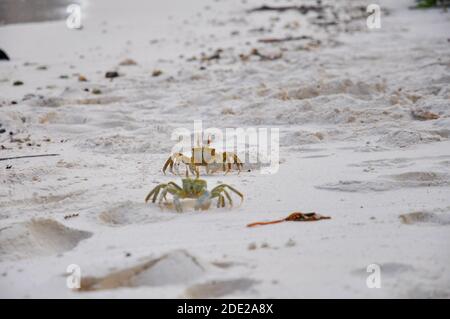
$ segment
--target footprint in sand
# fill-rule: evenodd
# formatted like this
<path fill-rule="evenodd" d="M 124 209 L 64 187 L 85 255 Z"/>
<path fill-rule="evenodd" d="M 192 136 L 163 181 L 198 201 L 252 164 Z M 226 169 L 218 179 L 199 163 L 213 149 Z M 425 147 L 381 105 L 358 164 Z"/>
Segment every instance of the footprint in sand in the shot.
<path fill-rule="evenodd" d="M 383 263 L 377 264 L 380 266 L 380 270 L 382 275 L 391 276 L 397 276 L 407 272 L 415 271 L 414 267 L 408 264 L 393 262 L 386 262 L 388 263 Z M 352 270 L 352 274 L 353 274 L 360 277 L 365 278 L 370 275 L 370 271 L 368 273 L 366 268 L 360 268 L 353 271 Z"/>
<path fill-rule="evenodd" d="M 80 292 L 116 289 L 120 288 L 147 287 L 159 287 L 169 285 L 181 285 L 188 288 L 184 289 L 183 298 L 196 298 L 221 297 L 236 292 L 246 291 L 254 285 L 256 281 L 244 278 L 228 280 L 211 280 L 204 283 L 198 283 L 203 277 L 209 275 L 215 271 L 221 272 L 233 266 L 233 263 L 216 262 L 210 263 L 203 262 L 184 250 L 176 250 L 163 255 L 157 258 L 153 258 L 131 267 L 125 268 L 121 270 L 112 272 L 104 276 L 98 277 L 83 277 L 80 284 Z"/>
<path fill-rule="evenodd" d="M 169 143 L 161 143 L 157 141 L 166 137 L 164 132 L 160 132 L 156 129 L 153 130 L 148 132 L 147 136 L 136 136 L 121 134 L 109 134 L 86 139 L 76 144 L 76 147 L 85 150 L 101 154 L 148 154 L 160 152 L 169 153 L 171 150 Z M 148 139 L 148 135 L 153 135 L 154 139 Z M 105 125 L 110 127 L 110 124 Z"/>
<path fill-rule="evenodd" d="M 182 284 L 197 279 L 203 275 L 206 271 L 207 266 L 198 261 L 195 257 L 183 250 L 179 250 L 164 255 L 158 258 L 151 259 L 140 264 L 134 266 L 110 273 L 102 277 L 82 277 L 80 291 L 86 291 L 105 290 L 126 287 L 155 286 L 161 286 L 173 284 Z"/>
<path fill-rule="evenodd" d="M 77 191 L 61 194 L 36 195 L 35 194 L 31 197 L 19 200 L 13 200 L 2 202 L 0 202 L 0 207 L 20 206 L 23 205 L 49 205 L 64 202 L 62 201 L 67 201 L 76 199 L 82 195 L 87 192 L 84 190 Z"/>
<path fill-rule="evenodd" d="M 51 219 L 33 219 L 30 221 L 13 224 L 7 227 L 0 229 L 0 261 L 21 259 L 31 257 L 52 255 L 64 252 L 73 249 L 82 240 L 91 237 L 92 233 L 66 227 L 62 224 Z"/>
<path fill-rule="evenodd" d="M 421 211 L 408 213 L 399 215 L 401 222 L 408 225 L 417 224 L 427 224 L 446 225 L 450 225 L 450 207 L 446 209 L 438 209 L 431 211 Z"/>
<path fill-rule="evenodd" d="M 407 182 L 434 182 L 439 181 L 437 182 L 447 179 L 443 177 L 448 177 L 446 174 L 433 172 L 407 172 L 405 173 L 393 175 L 388 175 L 389 178 L 402 182 L 406 181 Z"/>
<path fill-rule="evenodd" d="M 416 299 L 450 299 L 450 293 L 448 288 L 450 285 L 449 281 L 442 280 L 442 281 L 436 283 L 430 284 L 426 284 L 422 283 L 414 285 L 414 286 L 403 294 L 399 296 L 399 298 Z"/>
<path fill-rule="evenodd" d="M 200 299 L 207 298 L 217 298 L 236 293 L 240 292 L 244 292 L 248 290 L 258 282 L 252 279 L 244 278 L 237 278 L 239 279 L 223 280 L 216 280 L 198 284 L 193 285 L 187 288 L 184 293 L 184 298 Z"/>
<path fill-rule="evenodd" d="M 377 143 L 391 147 L 404 148 L 419 144 L 442 141 L 440 140 L 444 139 L 439 135 L 428 132 L 399 129 L 400 130 L 394 130 L 386 134 L 378 139 Z"/>
<path fill-rule="evenodd" d="M 352 163 L 347 166 L 352 167 L 359 167 L 364 168 L 371 167 L 383 169 L 387 169 L 391 168 L 393 169 L 410 167 L 415 165 L 419 162 L 428 161 L 432 161 L 444 166 L 450 162 L 450 161 L 446 160 L 450 157 L 446 155 L 439 156 L 428 156 L 407 158 L 405 157 L 390 158 L 364 161 L 357 163 Z"/>
<path fill-rule="evenodd" d="M 415 161 L 413 159 L 403 158 L 394 158 L 392 159 L 387 159 L 371 160 L 363 161 L 358 163 L 354 163 L 347 165 L 350 167 L 357 167 L 366 168 L 370 167 L 382 169 L 391 168 L 404 168 L 409 167 L 415 165 Z"/>
<path fill-rule="evenodd" d="M 424 187 L 429 187 L 450 186 L 450 177 L 447 173 L 433 172 L 406 172 L 406 173 L 391 175 L 379 176 L 376 180 L 362 181 L 356 180 L 340 181 L 336 183 L 329 183 L 315 187 L 319 189 L 332 190 L 346 192 L 361 192 L 384 191 L 403 188 Z"/>
<path fill-rule="evenodd" d="M 109 226 L 123 226 L 132 224 L 153 223 L 170 220 L 177 217 L 176 215 L 159 212 L 159 206 L 157 207 L 158 211 L 153 212 L 150 214 L 149 212 L 155 207 L 148 204 L 144 203 L 139 203 L 128 201 L 126 201 L 110 208 L 102 212 L 98 216 L 99 221 Z"/>

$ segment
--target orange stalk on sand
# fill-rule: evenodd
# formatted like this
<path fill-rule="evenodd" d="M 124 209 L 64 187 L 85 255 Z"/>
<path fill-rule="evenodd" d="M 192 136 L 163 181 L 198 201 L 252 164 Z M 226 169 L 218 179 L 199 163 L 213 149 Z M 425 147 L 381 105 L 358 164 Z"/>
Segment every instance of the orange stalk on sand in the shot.
<path fill-rule="evenodd" d="M 247 227 L 250 227 L 266 225 L 279 223 L 287 221 L 316 221 L 324 219 L 331 219 L 331 217 L 327 216 L 323 216 L 314 212 L 309 213 L 295 212 L 283 219 L 271 221 L 263 222 L 256 222 L 248 224 Z"/>

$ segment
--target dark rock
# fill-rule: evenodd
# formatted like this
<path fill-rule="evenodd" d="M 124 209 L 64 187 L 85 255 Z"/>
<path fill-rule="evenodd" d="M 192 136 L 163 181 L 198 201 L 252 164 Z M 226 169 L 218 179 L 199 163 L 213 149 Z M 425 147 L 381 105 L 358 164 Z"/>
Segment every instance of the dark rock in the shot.
<path fill-rule="evenodd" d="M 154 70 L 152 73 L 153 78 L 154 77 L 158 77 L 158 76 L 162 75 L 163 72 L 162 71 L 157 69 L 158 70 Z"/>
<path fill-rule="evenodd" d="M 24 84 L 22 81 L 15 81 L 14 83 L 13 81 L 13 86 L 20 86 Z"/>
<path fill-rule="evenodd" d="M 9 56 L 4 51 L 0 49 L 0 60 L 10 60 Z"/>
<path fill-rule="evenodd" d="M 105 77 L 108 78 L 114 78 L 119 77 L 119 76 L 118 72 L 114 71 L 108 71 L 107 73 L 106 71 Z"/>

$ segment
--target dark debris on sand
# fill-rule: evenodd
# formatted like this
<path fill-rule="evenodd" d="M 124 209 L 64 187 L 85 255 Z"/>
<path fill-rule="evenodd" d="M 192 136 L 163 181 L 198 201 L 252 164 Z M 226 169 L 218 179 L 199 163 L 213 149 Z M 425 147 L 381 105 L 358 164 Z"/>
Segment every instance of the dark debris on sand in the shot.
<path fill-rule="evenodd" d="M 6 54 L 6 52 L 0 49 L 0 60 L 10 60 L 9 56 Z"/>

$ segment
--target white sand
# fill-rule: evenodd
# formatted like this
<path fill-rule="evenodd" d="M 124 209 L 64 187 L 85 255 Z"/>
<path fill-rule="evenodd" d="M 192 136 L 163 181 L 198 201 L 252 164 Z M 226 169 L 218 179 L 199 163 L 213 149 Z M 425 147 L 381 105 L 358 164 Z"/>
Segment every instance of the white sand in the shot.
<path fill-rule="evenodd" d="M 8 131 L 0 136 L 0 157 L 55 153 L 61 156 L 0 161 L 0 297 L 52 297 L 75 298 L 104 297 L 245 297 L 268 298 L 352 297 L 374 298 L 385 297 L 450 297 L 450 112 L 450 47 L 449 43 L 450 15 L 439 10 L 415 11 L 406 9 L 413 1 L 382 1 L 382 7 L 389 10 L 389 15 L 383 14 L 381 30 L 368 31 L 364 19 L 330 28 L 328 33 L 298 13 L 245 13 L 262 2 L 166 0 L 162 2 L 97 0 L 86 6 L 82 31 L 67 30 L 65 21 L 0 27 L 0 44 L 13 60 L 0 63 L 0 124 Z M 240 207 L 179 214 L 142 201 L 154 184 L 180 178 L 159 172 L 173 145 L 170 136 L 175 127 L 193 128 L 193 121 L 201 119 L 206 127 L 279 127 L 281 134 L 280 171 L 273 175 L 262 175 L 257 171 L 204 177 L 211 188 L 218 180 L 233 185 L 245 193 L 245 201 Z M 333 218 L 313 223 L 286 223 L 249 229 L 247 223 L 284 217 L 294 211 L 315 211 Z M 78 292 L 66 288 L 66 267 L 71 264 L 80 265 L 86 291 Z M 322 41 L 318 47 L 308 41 L 295 41 L 278 44 L 259 44 L 256 39 L 289 35 L 310 35 Z M 373 262 L 381 266 L 381 289 L 368 289 L 366 267 Z M 243 63 L 238 57 L 255 47 L 265 54 L 283 53 L 283 59 L 261 62 L 256 56 Z M 212 53 L 222 47 L 222 59 L 208 63 L 186 61 L 189 57 Z M 439 119 L 422 121 L 412 118 L 412 110 L 431 110 Z M 341 19 L 358 11 L 343 8 L 347 1 L 337 1 Z M 117 69 L 122 76 L 111 81 L 104 78 L 104 72 Z M 137 66 L 118 66 L 126 57 L 136 60 Z M 272 24 L 273 33 L 249 31 Z M 7 132 L 12 132 L 25 143 L 11 142 Z M 85 88 L 102 90 L 100 95 L 84 92 Z M 164 71 L 158 78 L 150 75 L 155 68 Z M 84 75 L 89 82 L 78 82 L 76 73 Z M 11 86 L 17 79 L 25 83 L 21 86 Z"/>

